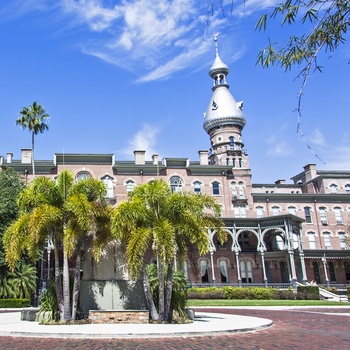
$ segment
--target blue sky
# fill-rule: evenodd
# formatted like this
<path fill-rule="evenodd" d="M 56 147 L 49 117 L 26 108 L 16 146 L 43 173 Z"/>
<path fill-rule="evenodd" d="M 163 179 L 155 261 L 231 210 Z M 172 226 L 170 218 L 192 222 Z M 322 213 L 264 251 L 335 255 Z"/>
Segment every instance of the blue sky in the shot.
<path fill-rule="evenodd" d="M 231 15 L 231 1 L 225 2 L 225 17 L 220 8 L 220 1 L 214 1 L 214 12 L 209 11 L 211 0 L 135 0 L 131 1 L 95 0 L 19 0 L 1 1 L 0 22 L 1 63 L 0 67 L 1 133 L 0 156 L 12 151 L 15 159 L 20 159 L 20 148 L 29 148 L 31 144 L 30 134 L 14 124 L 23 106 L 28 106 L 34 101 L 41 103 L 50 115 L 50 130 L 36 137 L 36 159 L 53 160 L 53 153 L 114 153 L 119 160 L 132 160 L 134 149 L 145 149 L 148 159 L 156 152 L 161 157 L 184 157 L 198 161 L 198 150 L 210 148 L 209 138 L 203 129 L 203 115 L 210 100 L 212 83 L 208 71 L 215 57 L 215 48 L 211 34 L 219 32 L 219 52 L 222 59 L 230 68 L 228 79 L 230 90 L 237 101 L 244 100 L 244 111 L 247 121 L 243 134 L 243 141 L 248 152 L 254 183 L 269 183 L 294 176 L 308 163 L 316 163 L 319 169 L 350 169 L 350 152 L 349 107 L 350 103 L 349 64 L 350 50 L 348 45 L 341 46 L 331 58 L 326 53 L 318 61 L 324 68 L 323 73 L 313 74 L 307 83 L 302 104 L 302 129 L 311 148 L 324 162 L 315 157 L 297 132 L 297 97 L 301 83 L 296 69 L 286 73 L 280 68 L 263 69 L 255 64 L 259 50 L 266 46 L 269 38 L 274 42 L 285 40 L 290 28 L 281 29 L 278 21 L 270 22 L 267 32 L 254 32 L 255 24 L 262 13 L 271 11 L 271 7 L 279 1 L 267 0 L 235 1 Z"/>

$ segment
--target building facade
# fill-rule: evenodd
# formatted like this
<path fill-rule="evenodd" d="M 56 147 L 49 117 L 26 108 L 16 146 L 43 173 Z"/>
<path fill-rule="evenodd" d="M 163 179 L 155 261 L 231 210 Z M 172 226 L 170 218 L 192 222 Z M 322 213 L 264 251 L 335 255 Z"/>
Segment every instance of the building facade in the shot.
<path fill-rule="evenodd" d="M 213 81 L 212 94 L 204 118 L 203 126 L 209 137 L 211 149 L 198 151 L 198 161 L 185 158 L 160 158 L 155 154 L 149 162 L 143 150 L 135 150 L 133 161 L 122 161 L 115 159 L 115 154 L 54 154 L 53 160 L 35 160 L 36 176 L 43 175 L 53 179 L 64 169 L 71 169 L 78 179 L 91 176 L 102 180 L 106 185 L 107 197 L 113 206 L 127 199 L 127 194 L 140 184 L 160 178 L 168 182 L 173 191 L 189 191 L 198 194 L 204 193 L 214 196 L 220 205 L 228 236 L 227 242 L 223 244 L 217 241 L 215 228 L 209 228 L 210 250 L 208 256 L 199 256 L 195 250 L 190 254 L 184 270 L 192 284 L 210 283 L 215 284 L 294 284 L 298 281 L 302 283 L 312 280 L 325 285 L 350 283 L 350 253 L 348 245 L 348 231 L 350 208 L 350 171 L 331 171 L 317 170 L 314 164 L 306 165 L 302 172 L 292 177 L 292 183 L 281 180 L 268 184 L 252 184 L 252 176 L 243 140 L 243 131 L 246 121 L 243 111 L 243 102 L 237 102 L 230 92 L 227 80 L 229 69 L 219 56 L 217 38 L 215 37 L 216 58 L 208 73 Z M 105 280 L 123 281 L 128 279 L 125 265 L 117 258 L 113 259 L 114 269 L 95 265 L 88 257 L 83 277 L 85 281 Z M 13 159 L 12 152 L 0 158 L 0 168 L 11 167 L 22 174 L 28 184 L 33 178 L 31 164 L 31 149 L 22 149 L 22 159 Z M 48 268 L 44 268 L 44 275 L 48 276 Z M 115 248 L 111 247 L 110 254 L 114 254 Z"/>

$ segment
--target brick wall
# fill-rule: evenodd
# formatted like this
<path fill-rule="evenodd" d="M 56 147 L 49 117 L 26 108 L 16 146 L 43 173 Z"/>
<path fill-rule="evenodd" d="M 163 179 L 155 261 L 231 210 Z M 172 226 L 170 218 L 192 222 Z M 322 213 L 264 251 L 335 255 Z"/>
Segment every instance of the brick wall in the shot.
<path fill-rule="evenodd" d="M 149 323 L 149 310 L 89 310 L 89 319 L 91 323 L 98 324 L 103 324 L 107 323 L 109 324 L 124 323 L 145 324 Z"/>

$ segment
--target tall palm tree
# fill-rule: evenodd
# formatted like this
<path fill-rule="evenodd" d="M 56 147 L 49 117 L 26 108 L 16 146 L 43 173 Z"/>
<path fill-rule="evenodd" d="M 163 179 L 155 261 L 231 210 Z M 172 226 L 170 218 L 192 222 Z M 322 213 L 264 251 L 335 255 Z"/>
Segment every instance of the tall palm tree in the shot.
<path fill-rule="evenodd" d="M 37 259 L 39 253 L 43 248 L 47 239 L 52 239 L 54 248 L 56 296 L 61 320 L 69 321 L 75 319 L 80 288 L 81 251 L 82 243 L 88 236 L 92 243 L 92 248 L 97 259 L 103 246 L 110 238 L 109 232 L 110 208 L 105 199 L 106 190 L 102 181 L 90 178 L 75 182 L 74 176 L 70 171 L 64 170 L 58 176 L 56 181 L 42 176 L 35 178 L 25 190 L 19 196 L 18 203 L 20 210 L 20 217 L 7 230 L 4 235 L 4 246 L 8 263 L 12 269 L 26 250 L 33 260 Z M 68 261 L 75 256 L 75 265 L 73 293 L 70 288 Z M 63 263 L 60 267 L 59 246 L 63 246 Z M 63 271 L 62 278 L 60 272 Z"/>
<path fill-rule="evenodd" d="M 138 278 L 142 274 L 145 295 L 152 320 L 169 321 L 171 317 L 170 312 L 174 259 L 177 259 L 177 263 L 180 267 L 185 261 L 189 244 L 196 244 L 201 255 L 209 252 L 209 238 L 207 232 L 207 227 L 218 227 L 219 239 L 224 240 L 224 231 L 220 228 L 224 226 L 219 217 L 220 209 L 213 197 L 204 195 L 197 195 L 190 193 L 172 193 L 170 188 L 163 180 L 157 180 L 138 186 L 130 195 L 129 200 L 116 207 L 112 216 L 112 233 L 114 237 L 121 240 L 126 245 L 126 257 L 131 276 Z M 146 270 L 145 252 L 150 246 L 157 261 L 157 270 L 159 282 L 158 287 L 158 311 L 154 303 Z"/>
<path fill-rule="evenodd" d="M 19 114 L 21 115 L 16 121 L 16 125 L 20 126 L 24 129 L 28 129 L 32 135 L 32 155 L 31 159 L 32 165 L 33 176 L 35 176 L 34 153 L 34 138 L 38 133 L 42 133 L 46 130 L 48 130 L 48 126 L 47 122 L 50 116 L 46 112 L 41 104 L 39 104 L 34 100 L 33 104 L 27 107 L 23 107 Z"/>

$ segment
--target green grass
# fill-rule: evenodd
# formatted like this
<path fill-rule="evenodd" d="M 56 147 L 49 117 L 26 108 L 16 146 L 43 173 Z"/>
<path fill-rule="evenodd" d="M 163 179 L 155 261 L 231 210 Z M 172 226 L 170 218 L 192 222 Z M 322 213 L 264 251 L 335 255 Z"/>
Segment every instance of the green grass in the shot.
<path fill-rule="evenodd" d="M 229 300 L 225 299 L 209 300 L 189 299 L 187 303 L 188 307 L 213 306 L 275 306 L 335 306 L 350 307 L 350 303 L 345 303 L 334 302 L 319 300 Z"/>

